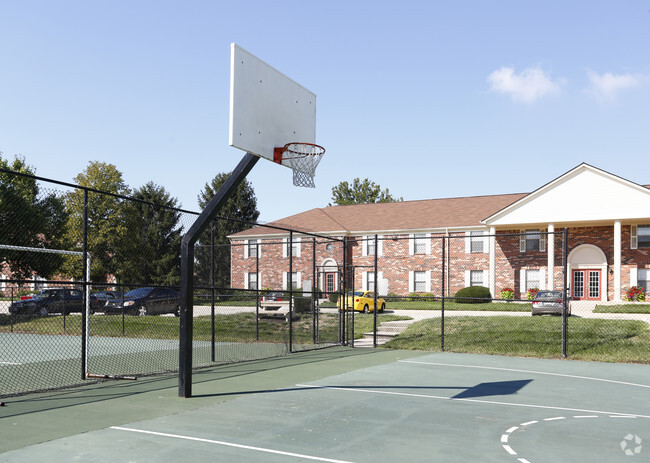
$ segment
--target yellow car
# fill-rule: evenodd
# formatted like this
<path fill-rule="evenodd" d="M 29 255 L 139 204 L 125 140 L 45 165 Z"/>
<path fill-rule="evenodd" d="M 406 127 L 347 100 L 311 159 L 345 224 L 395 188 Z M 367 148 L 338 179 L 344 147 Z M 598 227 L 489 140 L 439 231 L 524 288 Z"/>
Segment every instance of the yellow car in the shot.
<path fill-rule="evenodd" d="M 349 310 L 352 306 L 355 311 L 367 313 L 375 310 L 375 296 L 374 292 L 368 291 L 356 291 L 347 293 L 345 309 Z M 385 299 L 377 298 L 377 305 L 379 308 L 379 312 L 383 312 L 386 307 Z M 339 300 L 339 310 L 343 309 L 341 300 Z"/>

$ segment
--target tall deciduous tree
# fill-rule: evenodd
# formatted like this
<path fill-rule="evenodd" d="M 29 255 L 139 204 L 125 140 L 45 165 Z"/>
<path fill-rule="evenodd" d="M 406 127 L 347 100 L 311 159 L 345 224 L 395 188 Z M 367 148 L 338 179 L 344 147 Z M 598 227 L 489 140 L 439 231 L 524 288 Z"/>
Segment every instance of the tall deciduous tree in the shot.
<path fill-rule="evenodd" d="M 0 171 L 0 244 L 25 247 L 57 249 L 63 249 L 63 232 L 66 216 L 62 199 L 54 192 L 42 189 L 34 178 Z M 48 279 L 58 271 L 63 259 L 58 255 L 0 249 L 0 261 L 7 262 L 15 278 L 21 279 L 30 278 L 34 274 Z M 0 152 L 0 168 L 20 173 L 34 175 L 34 169 L 27 165 L 24 158 L 16 156 L 11 164 L 3 159 Z"/>
<path fill-rule="evenodd" d="M 125 232 L 125 226 L 120 219 L 121 215 L 122 200 L 115 196 L 89 191 L 88 196 L 88 221 L 87 225 L 88 249 L 91 255 L 91 281 L 106 281 L 107 276 L 115 274 L 117 270 L 117 263 L 115 258 L 117 242 Z M 102 162 L 92 161 L 84 171 L 76 176 L 74 180 L 81 186 L 119 195 L 127 195 L 129 190 L 122 177 L 122 173 L 113 165 Z M 84 201 L 84 189 L 75 189 L 66 195 L 66 208 L 69 214 L 66 233 L 68 239 L 78 250 L 82 250 L 84 225 L 83 221 Z M 81 268 L 77 265 L 72 265 L 70 260 L 66 267 L 67 273 L 77 278 L 81 278 Z"/>
<path fill-rule="evenodd" d="M 230 268 L 231 258 L 228 235 L 242 231 L 251 227 L 250 222 L 256 222 L 259 217 L 256 197 L 252 185 L 245 179 L 238 187 L 235 192 L 218 213 L 220 217 L 237 219 L 236 221 L 223 219 L 215 219 L 212 224 L 214 235 L 214 262 L 215 274 L 214 278 L 216 287 L 225 288 L 230 287 Z M 201 236 L 197 244 L 199 245 L 195 251 L 195 255 L 197 262 L 195 267 L 198 286 L 211 286 L 210 244 L 211 244 L 210 227 Z M 229 177 L 231 173 L 219 173 L 210 184 L 206 184 L 198 197 L 199 206 L 203 209 Z"/>
<path fill-rule="evenodd" d="M 332 200 L 335 205 L 366 204 L 375 203 L 396 202 L 403 201 L 403 197 L 397 198 L 392 196 L 387 188 L 382 190 L 380 186 L 366 178 L 362 182 L 359 178 L 355 178 L 351 186 L 347 181 L 340 182 L 337 186 L 332 188 Z"/>
<path fill-rule="evenodd" d="M 178 285 L 180 281 L 180 251 L 181 229 L 180 221 L 181 213 L 176 209 L 178 202 L 163 187 L 150 182 L 133 192 L 132 198 L 139 201 L 125 201 L 122 208 L 122 221 L 125 231 L 117 242 L 115 259 L 118 263 L 116 275 L 120 283 L 131 283 L 165 285 Z"/>

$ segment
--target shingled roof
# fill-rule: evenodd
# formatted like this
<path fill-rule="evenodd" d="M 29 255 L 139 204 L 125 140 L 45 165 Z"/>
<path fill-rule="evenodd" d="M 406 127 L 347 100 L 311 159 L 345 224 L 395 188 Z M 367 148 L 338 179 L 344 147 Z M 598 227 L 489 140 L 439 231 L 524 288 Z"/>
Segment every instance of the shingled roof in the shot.
<path fill-rule="evenodd" d="M 316 208 L 266 224 L 299 231 L 330 235 L 357 235 L 367 233 L 383 233 L 483 226 L 482 220 L 524 197 L 526 193 L 514 194 L 438 199 L 384 203 L 364 204 Z M 258 226 L 233 235 L 230 238 L 238 238 L 287 234 L 284 230 L 274 229 L 267 226 Z"/>

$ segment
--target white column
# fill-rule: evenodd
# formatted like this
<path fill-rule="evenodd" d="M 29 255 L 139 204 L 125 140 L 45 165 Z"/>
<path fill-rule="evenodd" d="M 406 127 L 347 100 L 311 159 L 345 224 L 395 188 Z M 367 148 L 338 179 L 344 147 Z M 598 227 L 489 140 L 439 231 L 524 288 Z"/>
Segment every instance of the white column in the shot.
<path fill-rule="evenodd" d="M 494 299 L 500 296 L 496 292 L 496 239 L 495 237 L 496 231 L 495 227 L 489 227 L 489 234 L 490 235 L 489 242 L 489 289 L 491 294 Z"/>
<path fill-rule="evenodd" d="M 622 241 L 621 222 L 618 220 L 614 222 L 614 301 L 621 301 L 621 273 L 622 251 Z M 603 279 L 607 282 L 607 275 L 603 275 Z"/>
<path fill-rule="evenodd" d="M 547 236 L 547 282 L 546 289 L 550 290 L 554 290 L 554 257 L 555 253 L 554 246 L 554 239 L 555 235 L 553 234 L 554 230 L 554 224 L 548 224 L 547 229 L 549 233 Z"/>

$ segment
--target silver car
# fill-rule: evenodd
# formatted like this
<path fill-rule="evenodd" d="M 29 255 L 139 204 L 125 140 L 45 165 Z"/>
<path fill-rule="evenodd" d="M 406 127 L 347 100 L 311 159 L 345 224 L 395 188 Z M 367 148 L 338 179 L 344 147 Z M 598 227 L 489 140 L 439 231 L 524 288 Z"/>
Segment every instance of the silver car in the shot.
<path fill-rule="evenodd" d="M 563 315 L 564 305 L 562 294 L 562 291 L 556 291 L 540 290 L 532 301 L 532 315 L 541 315 L 545 314 L 556 315 Z M 567 315 L 570 315 L 570 308 L 567 308 Z"/>

